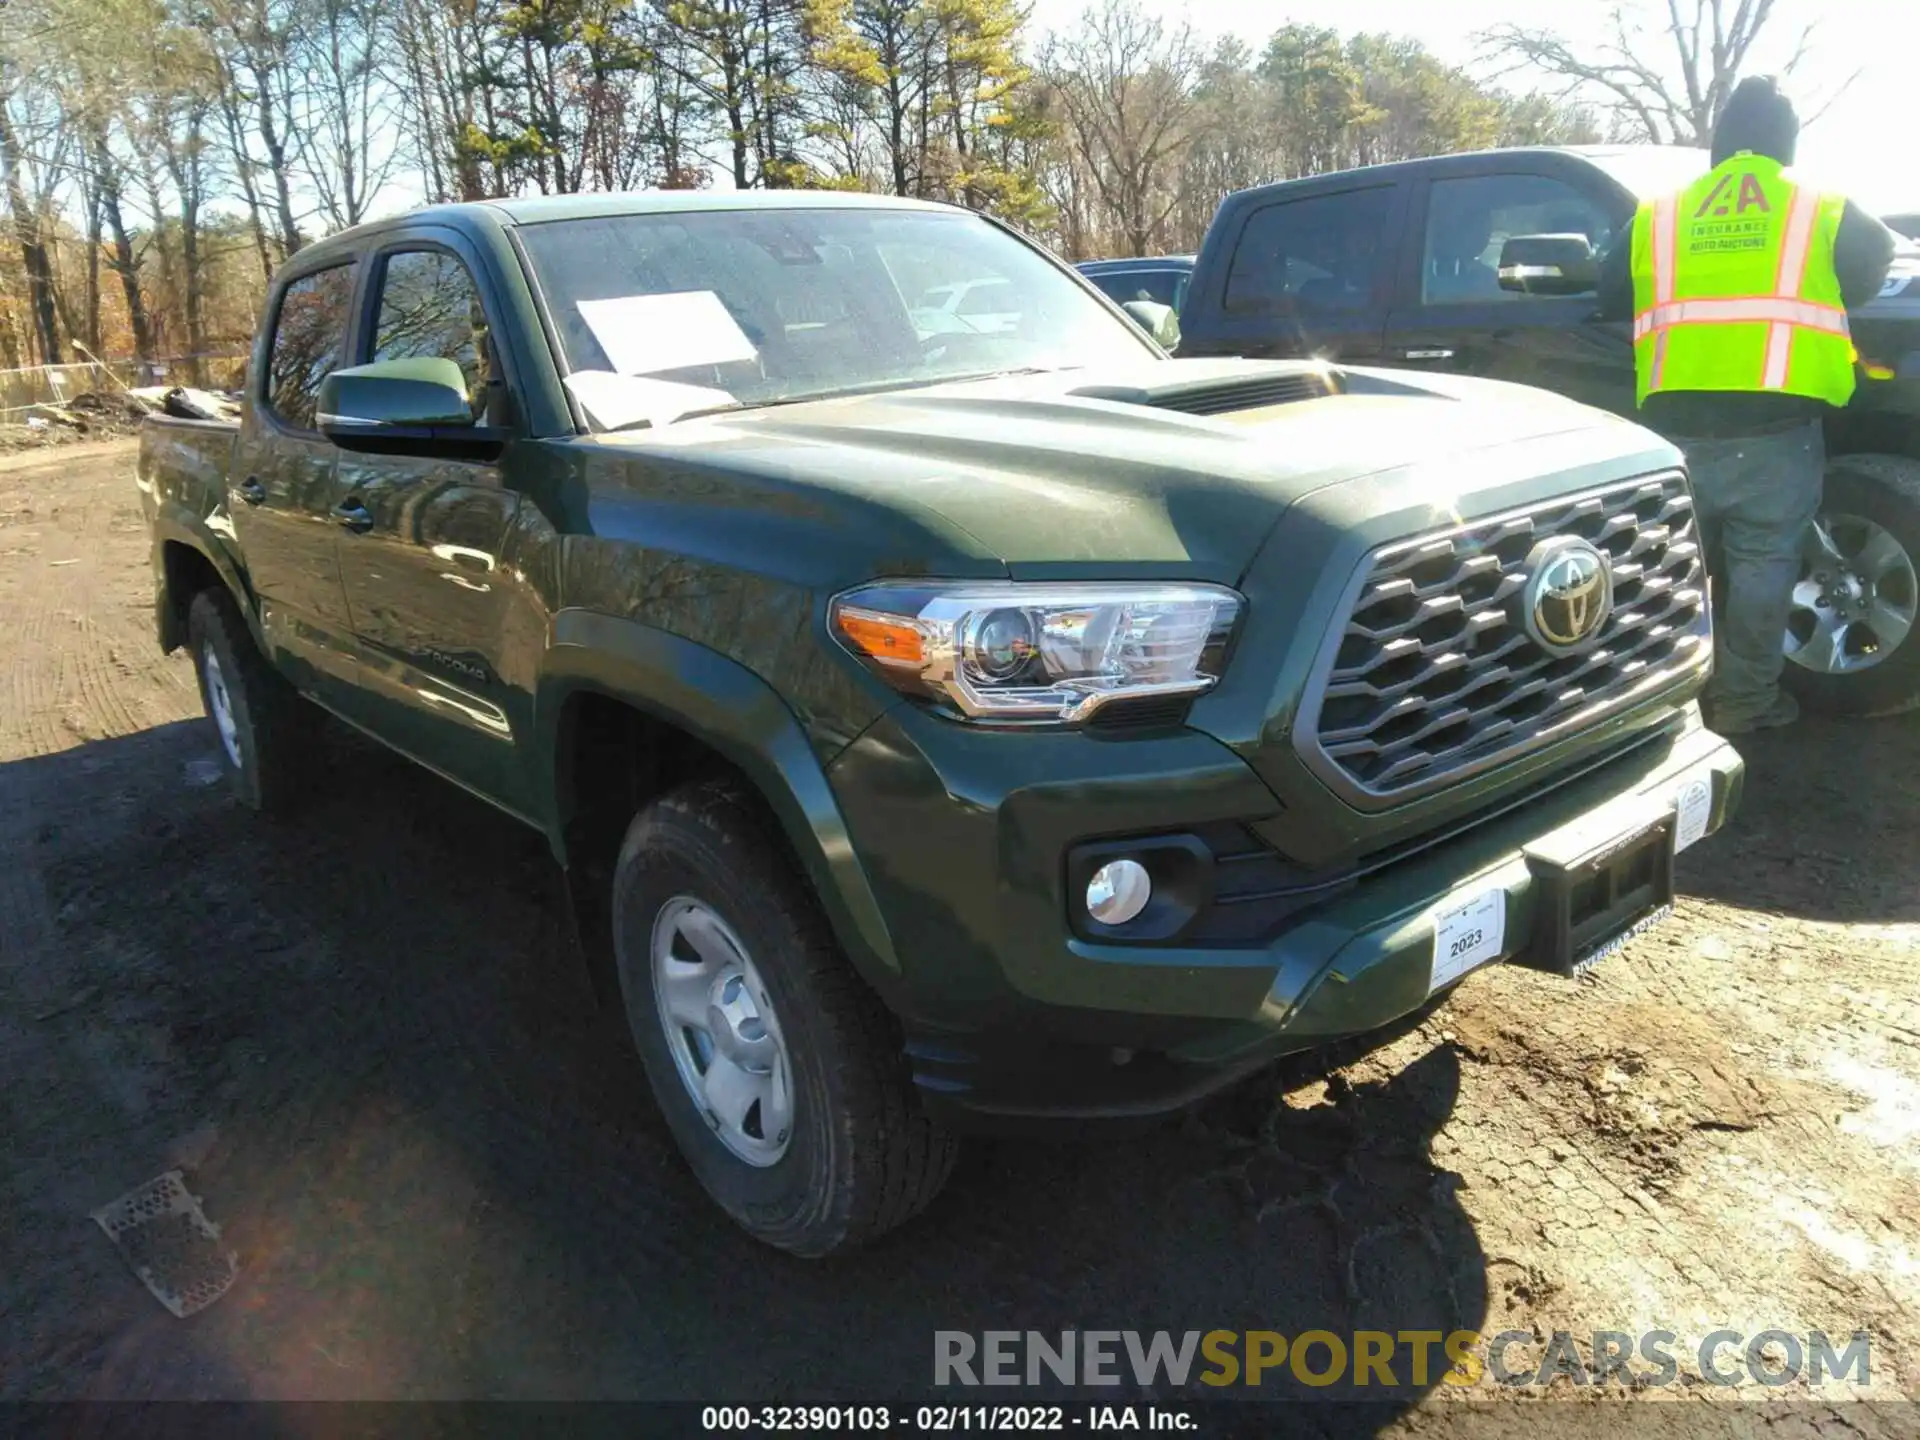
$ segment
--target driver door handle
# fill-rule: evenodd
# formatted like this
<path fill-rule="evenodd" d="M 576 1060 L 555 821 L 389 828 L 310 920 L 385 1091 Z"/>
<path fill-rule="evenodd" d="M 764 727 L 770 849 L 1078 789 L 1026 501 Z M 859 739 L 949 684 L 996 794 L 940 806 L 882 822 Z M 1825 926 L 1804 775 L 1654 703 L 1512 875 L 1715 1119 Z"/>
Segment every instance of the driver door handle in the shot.
<path fill-rule="evenodd" d="M 330 513 L 340 525 L 353 533 L 364 533 L 373 527 L 373 516 L 359 499 L 351 497 L 334 507 Z"/>
<path fill-rule="evenodd" d="M 250 505 L 260 505 L 267 499 L 267 490 L 255 477 L 249 477 L 237 487 L 240 497 Z"/>

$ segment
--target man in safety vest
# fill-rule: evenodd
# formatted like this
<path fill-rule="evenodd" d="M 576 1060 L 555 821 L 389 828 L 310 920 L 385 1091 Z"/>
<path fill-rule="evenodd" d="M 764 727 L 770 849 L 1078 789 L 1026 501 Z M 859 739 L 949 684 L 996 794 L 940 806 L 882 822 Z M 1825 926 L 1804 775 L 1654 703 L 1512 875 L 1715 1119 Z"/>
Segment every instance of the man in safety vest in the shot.
<path fill-rule="evenodd" d="M 1633 316 L 1637 398 L 1643 422 L 1672 439 L 1687 456 L 1703 540 L 1716 582 L 1716 664 L 1708 695 L 1711 723 L 1727 734 L 1793 723 L 1799 709 L 1779 685 L 1792 589 L 1799 575 L 1799 544 L 1820 503 L 1825 456 L 1822 420 L 1829 408 L 1845 406 L 1855 389 L 1855 358 L 1845 312 L 1872 299 L 1885 281 L 1895 240 L 1880 222 L 1845 199 L 1799 184 L 1782 172 L 1793 161 L 1800 122 L 1772 79 L 1744 80 L 1730 96 L 1713 135 L 1710 170 L 1682 191 L 1641 204 L 1631 231 L 1608 254 L 1601 283 L 1606 313 Z"/>

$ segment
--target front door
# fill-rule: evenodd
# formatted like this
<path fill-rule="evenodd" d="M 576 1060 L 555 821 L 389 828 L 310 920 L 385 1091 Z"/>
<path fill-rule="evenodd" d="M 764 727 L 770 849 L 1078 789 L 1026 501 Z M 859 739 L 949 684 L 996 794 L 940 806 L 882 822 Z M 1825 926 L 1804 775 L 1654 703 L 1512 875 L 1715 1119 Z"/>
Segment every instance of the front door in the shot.
<path fill-rule="evenodd" d="M 513 744 L 531 721 L 531 681 L 502 673 L 502 636 L 512 599 L 502 557 L 519 503 L 496 464 L 442 457 L 341 452 L 338 484 L 353 521 L 342 530 L 339 565 L 359 647 L 362 682 L 357 719 L 391 744 L 512 811 L 528 813 L 527 786 Z M 511 400 L 494 363 L 483 297 L 463 256 L 438 244 L 403 242 L 373 259 L 375 291 L 362 361 L 431 357 L 452 359 L 467 376 L 477 422 L 504 423 Z"/>
<path fill-rule="evenodd" d="M 1435 178 L 1413 202 L 1419 220 L 1412 232 L 1397 303 L 1387 325 L 1386 358 L 1390 364 L 1439 369 L 1532 385 L 1625 415 L 1634 411 L 1633 360 L 1628 326 L 1597 320 L 1598 295 L 1548 297 L 1501 289 L 1496 273 L 1501 247 L 1513 235 L 1583 233 L 1599 254 L 1609 248 L 1620 220 L 1606 196 L 1587 193 L 1559 175 L 1506 171 Z"/>
<path fill-rule="evenodd" d="M 338 566 L 338 450 L 314 428 L 320 380 L 339 364 L 348 331 L 355 281 L 355 263 L 348 262 L 296 277 L 280 287 L 271 328 L 229 477 L 228 507 L 269 646 L 298 685 L 333 704 L 354 675 L 352 629 Z"/>

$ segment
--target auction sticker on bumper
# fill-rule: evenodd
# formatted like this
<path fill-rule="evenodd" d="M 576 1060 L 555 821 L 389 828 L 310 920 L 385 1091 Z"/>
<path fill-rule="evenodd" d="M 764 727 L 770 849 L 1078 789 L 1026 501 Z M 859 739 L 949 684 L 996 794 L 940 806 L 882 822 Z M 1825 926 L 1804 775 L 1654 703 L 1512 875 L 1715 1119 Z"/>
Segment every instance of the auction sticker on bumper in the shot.
<path fill-rule="evenodd" d="M 1705 836 L 1711 818 L 1712 782 L 1710 773 L 1703 772 L 1683 779 L 1675 793 L 1677 816 L 1674 844 L 1675 854 L 1683 851 Z"/>
<path fill-rule="evenodd" d="M 1450 984 L 1474 968 L 1499 957 L 1504 947 L 1505 890 L 1493 888 L 1466 897 L 1452 899 L 1434 914 L 1435 937 L 1429 988 L 1430 994 Z"/>

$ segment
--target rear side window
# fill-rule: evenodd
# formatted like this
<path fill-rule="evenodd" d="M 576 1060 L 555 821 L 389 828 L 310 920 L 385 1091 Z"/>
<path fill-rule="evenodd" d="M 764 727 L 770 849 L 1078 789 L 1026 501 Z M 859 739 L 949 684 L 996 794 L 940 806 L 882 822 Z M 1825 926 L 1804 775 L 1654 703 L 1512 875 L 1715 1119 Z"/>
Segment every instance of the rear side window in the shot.
<path fill-rule="evenodd" d="M 290 283 L 282 293 L 270 346 L 266 394 L 267 409 L 283 423 L 299 430 L 314 430 L 318 391 L 323 378 L 339 364 L 354 286 L 354 264 L 350 262 L 306 275 Z"/>
<path fill-rule="evenodd" d="M 477 288 L 465 265 L 453 254 L 436 250 L 393 252 L 384 262 L 372 357 L 374 361 L 428 358 L 447 358 L 461 367 L 476 418 L 484 412 L 489 377 L 486 315 Z"/>
<path fill-rule="evenodd" d="M 1225 306 L 1232 313 L 1277 311 L 1308 314 L 1363 310 L 1371 306 L 1375 277 L 1386 250 L 1385 234 L 1393 187 L 1383 186 L 1270 204 L 1254 212 L 1243 225 L 1228 277 Z"/>

